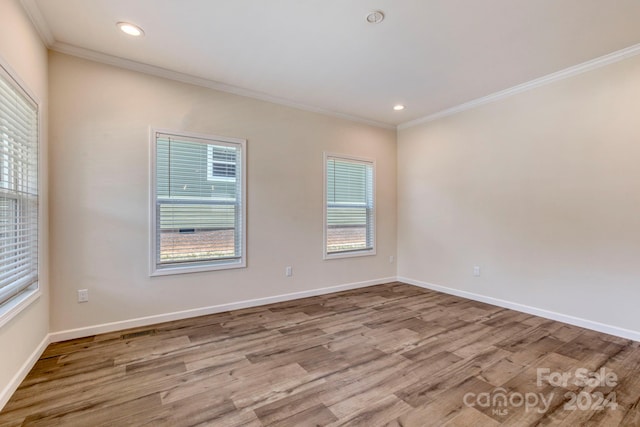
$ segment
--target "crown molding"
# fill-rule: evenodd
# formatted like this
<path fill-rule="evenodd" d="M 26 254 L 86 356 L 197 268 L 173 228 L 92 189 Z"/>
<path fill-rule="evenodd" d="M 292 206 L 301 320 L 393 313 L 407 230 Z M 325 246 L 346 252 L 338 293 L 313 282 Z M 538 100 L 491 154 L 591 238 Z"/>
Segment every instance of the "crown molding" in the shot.
<path fill-rule="evenodd" d="M 85 59 L 164 78 L 255 99 L 301 110 L 311 112 L 386 129 L 395 130 L 395 125 L 311 106 L 275 96 L 218 82 L 213 80 L 202 78 L 110 55 L 56 41 L 48 24 L 41 12 L 36 0 L 19 0 L 23 8 L 29 17 L 46 46 L 52 50 Z"/>
<path fill-rule="evenodd" d="M 93 61 L 172 80 L 255 99 L 301 110 L 361 123 L 381 128 L 396 130 L 395 125 L 346 114 L 302 104 L 282 98 L 259 92 L 250 90 L 187 74 L 110 55 L 64 43 L 54 42 L 49 48 L 58 52 Z"/>
<path fill-rule="evenodd" d="M 571 77 L 597 69 L 605 66 L 640 54 L 640 44 L 637 44 L 577 65 L 569 67 L 565 69 L 495 93 L 419 118 L 399 124 L 396 129 L 402 130 L 450 116 L 488 104 L 499 101 L 520 93 L 565 79 Z"/>
<path fill-rule="evenodd" d="M 54 37 L 37 4 L 37 0 L 19 0 L 46 46 L 52 50 L 74 56 L 114 66 L 164 78 L 272 103 L 301 110 L 320 114 L 391 130 L 402 130 L 450 116 L 510 97 L 520 93 L 546 85 L 602 67 L 640 54 L 640 43 L 559 71 L 465 103 L 396 125 L 338 112 L 299 103 L 283 98 L 222 83 L 216 81 L 158 67 L 55 41 Z"/>
<path fill-rule="evenodd" d="M 55 40 L 48 24 L 41 12 L 37 4 L 36 0 L 20 0 L 20 3 L 30 19 L 45 45 L 49 47 L 54 44 Z"/>

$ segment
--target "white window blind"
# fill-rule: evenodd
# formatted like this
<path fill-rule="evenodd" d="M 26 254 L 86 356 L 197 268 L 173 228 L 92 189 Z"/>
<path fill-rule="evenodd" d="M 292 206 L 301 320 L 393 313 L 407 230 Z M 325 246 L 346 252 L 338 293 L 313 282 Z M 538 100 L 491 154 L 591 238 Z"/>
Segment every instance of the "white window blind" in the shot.
<path fill-rule="evenodd" d="M 374 253 L 375 247 L 375 215 L 374 192 L 374 163 L 371 161 L 327 155 L 325 159 L 326 188 L 325 209 L 325 256 L 340 255 L 361 255 Z"/>
<path fill-rule="evenodd" d="M 4 69 L 0 66 L 0 306 L 26 290 L 37 287 L 38 277 L 38 106 L 8 74 Z"/>
<path fill-rule="evenodd" d="M 170 273 L 194 269 L 198 271 L 217 268 L 228 268 L 244 266 L 245 217 L 244 172 L 245 141 L 213 137 L 201 137 L 155 132 L 155 143 L 154 264 L 152 274 L 164 271 Z"/>

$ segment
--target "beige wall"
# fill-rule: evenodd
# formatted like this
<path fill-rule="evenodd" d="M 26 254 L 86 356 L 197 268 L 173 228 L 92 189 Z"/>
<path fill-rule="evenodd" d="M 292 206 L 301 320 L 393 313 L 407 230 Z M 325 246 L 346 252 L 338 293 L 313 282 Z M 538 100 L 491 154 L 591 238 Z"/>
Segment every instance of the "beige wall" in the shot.
<path fill-rule="evenodd" d="M 2 391 L 10 384 L 12 379 L 19 371 L 48 333 L 49 315 L 47 268 L 48 248 L 47 233 L 47 129 L 46 125 L 47 111 L 47 56 L 46 49 L 17 1 L 11 0 L 1 0 L 0 5 L 0 56 L 3 62 L 9 65 L 32 94 L 39 99 L 42 122 L 41 126 L 40 177 L 40 200 L 41 204 L 40 219 L 41 226 L 40 243 L 40 286 L 42 293 L 41 297 L 21 312 L 8 323 L 0 328 L 0 401 L 2 401 Z"/>
<path fill-rule="evenodd" d="M 50 118 L 51 155 L 50 159 L 51 229 L 52 332 L 153 315 L 395 276 L 395 264 L 389 264 L 389 256 L 396 254 L 396 155 L 395 132 L 159 78 L 50 52 L 51 113 Z M 248 268 L 242 269 L 149 278 L 148 271 L 149 126 L 248 139 Z M 322 260 L 323 150 L 377 159 L 377 256 L 326 261 Z M 89 288 L 90 303 L 76 303 L 76 289 Z M 292 265 L 294 274 L 290 279 L 283 274 L 286 265 Z"/>
<path fill-rule="evenodd" d="M 0 367 L 0 390 L 7 385 L 50 330 L 56 332 L 166 313 L 395 276 L 426 282 L 639 331 L 637 255 L 640 248 L 640 166 L 640 129 L 636 124 L 640 106 L 640 56 L 476 109 L 398 132 L 397 160 L 395 132 L 141 74 L 56 53 L 47 53 L 16 0 L 0 2 L 0 55 L 42 101 L 43 121 L 41 160 L 42 239 L 41 298 L 0 329 L 0 348 L 12 347 L 12 352 L 3 352 Z M 248 139 L 248 269 L 149 278 L 148 274 L 149 126 Z M 324 261 L 322 255 L 322 151 L 377 159 L 377 256 Z M 90 303 L 77 304 L 76 289 L 89 288 Z M 396 233 L 398 237 L 398 271 L 388 258 L 396 253 Z M 473 265 L 482 266 L 482 277 L 472 277 Z M 50 128 L 47 133 L 48 92 L 51 100 Z M 294 277 L 283 276 L 286 265 L 293 265 Z M 398 179 L 398 217 L 396 222 L 396 175 Z M 53 148 L 48 157 L 47 134 Z"/>
<path fill-rule="evenodd" d="M 636 57 L 460 114 L 399 131 L 398 140 L 398 206 L 399 276 L 566 314 L 640 332 L 639 300 L 640 209 L 640 57 Z M 481 277 L 471 276 L 474 264 L 482 267 Z"/>

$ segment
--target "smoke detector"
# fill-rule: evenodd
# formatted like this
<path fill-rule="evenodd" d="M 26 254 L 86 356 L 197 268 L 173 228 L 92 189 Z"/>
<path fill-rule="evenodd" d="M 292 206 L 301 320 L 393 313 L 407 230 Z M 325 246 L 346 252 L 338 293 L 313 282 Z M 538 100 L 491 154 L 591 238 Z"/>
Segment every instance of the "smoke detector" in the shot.
<path fill-rule="evenodd" d="M 374 10 L 367 14 L 366 19 L 367 22 L 371 24 L 377 24 L 383 21 L 385 17 L 384 12 L 380 10 Z"/>

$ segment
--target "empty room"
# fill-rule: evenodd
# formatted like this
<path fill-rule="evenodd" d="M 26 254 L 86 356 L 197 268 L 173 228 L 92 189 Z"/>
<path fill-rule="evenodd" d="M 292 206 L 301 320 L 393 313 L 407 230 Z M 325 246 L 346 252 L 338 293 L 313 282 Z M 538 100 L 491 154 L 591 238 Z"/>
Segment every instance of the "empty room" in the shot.
<path fill-rule="evenodd" d="M 640 3 L 636 0 L 484 0 L 0 0 L 0 426 L 640 426 Z"/>

